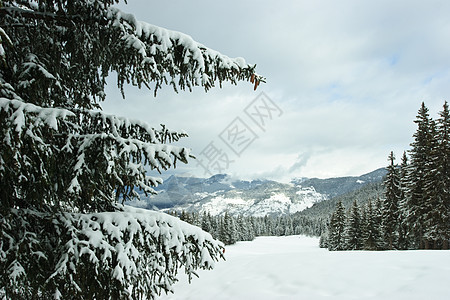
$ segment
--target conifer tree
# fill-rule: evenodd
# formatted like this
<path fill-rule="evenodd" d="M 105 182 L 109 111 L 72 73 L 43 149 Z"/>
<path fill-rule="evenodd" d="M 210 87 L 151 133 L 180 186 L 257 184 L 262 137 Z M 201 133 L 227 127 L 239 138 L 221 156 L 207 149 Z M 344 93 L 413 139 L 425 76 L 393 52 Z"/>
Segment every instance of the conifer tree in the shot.
<path fill-rule="evenodd" d="M 450 249 L 450 114 L 448 102 L 445 101 L 442 112 L 440 112 L 440 116 L 437 121 L 437 129 L 439 145 L 439 159 L 440 177 L 438 185 L 441 187 L 441 196 L 439 200 L 440 201 L 439 205 L 443 208 L 441 209 L 442 216 L 440 225 L 441 227 L 439 237 L 442 241 L 442 245 L 443 249 Z M 436 208 L 440 210 L 441 208 Z"/>
<path fill-rule="evenodd" d="M 435 129 L 435 135 L 436 137 L 431 145 L 431 159 L 428 167 L 426 195 L 427 205 L 425 220 L 425 239 L 427 242 L 427 248 L 448 248 L 450 219 L 449 216 L 450 192 L 450 165 L 449 161 L 450 157 L 450 120 L 448 104 L 449 103 L 445 102 L 440 116 L 437 120 L 437 125 Z"/>
<path fill-rule="evenodd" d="M 235 244 L 238 239 L 238 234 L 234 218 L 227 212 L 226 212 L 223 218 L 223 222 L 222 223 L 220 240 L 227 245 Z"/>
<path fill-rule="evenodd" d="M 367 250 L 378 250 L 378 241 L 380 240 L 379 233 L 379 224 L 376 223 L 376 211 L 373 206 L 372 201 L 369 199 L 366 206 L 365 233 L 364 235 L 363 248 Z"/>
<path fill-rule="evenodd" d="M 439 224 L 443 224 L 441 219 L 442 215 L 437 209 L 442 209 L 444 207 L 440 205 L 441 192 L 440 175 L 439 158 L 440 156 L 437 135 L 437 129 L 435 121 L 430 121 L 430 138 L 428 146 L 429 150 L 429 155 L 428 157 L 423 180 L 424 184 L 424 196 L 423 194 L 424 201 L 422 206 L 423 238 L 423 247 L 426 249 L 432 249 L 437 247 L 437 241 L 439 234 Z"/>
<path fill-rule="evenodd" d="M 294 233 L 293 226 L 292 218 L 290 216 L 286 216 L 284 219 L 284 230 L 283 235 L 288 236 L 293 234 Z"/>
<path fill-rule="evenodd" d="M 237 241 L 246 241 L 247 239 L 247 233 L 246 224 L 245 220 L 242 215 L 239 215 L 236 219 L 235 221 L 237 234 L 236 236 Z"/>
<path fill-rule="evenodd" d="M 204 212 L 202 217 L 201 226 L 202 230 L 212 233 L 213 232 L 213 228 L 211 222 L 211 217 L 210 213 L 206 214 L 208 213 Z"/>
<path fill-rule="evenodd" d="M 430 147 L 434 138 L 432 134 L 432 126 L 433 121 L 429 116 L 429 111 L 423 102 L 415 121 L 418 127 L 417 131 L 414 135 L 414 141 L 411 145 L 410 156 L 410 162 L 408 176 L 407 208 L 408 212 L 407 220 L 408 226 L 408 239 L 410 243 L 410 247 L 416 248 L 425 248 L 424 233 L 424 217 L 426 214 L 426 200 L 425 196 L 427 192 L 427 186 L 426 181 L 429 177 L 428 173 L 431 156 Z"/>
<path fill-rule="evenodd" d="M 367 209 L 366 205 L 361 205 L 360 208 L 360 218 L 361 226 L 360 224 L 361 234 L 361 249 L 364 249 L 364 245 L 367 238 L 367 218 L 368 220 L 367 213 Z"/>
<path fill-rule="evenodd" d="M 328 231 L 324 231 L 320 236 L 319 241 L 319 247 L 322 248 L 329 248 L 328 239 Z"/>
<path fill-rule="evenodd" d="M 187 163 L 191 156 L 190 149 L 172 145 L 187 135 L 183 132 L 172 131 L 163 126 L 156 129 L 143 122 L 106 114 L 98 110 L 106 96 L 105 91 L 106 79 L 112 71 L 117 75 L 117 84 L 123 94 L 125 84 L 153 89 L 154 94 L 165 85 L 171 85 L 175 91 L 190 90 L 197 86 L 209 89 L 226 81 L 233 83 L 249 79 L 257 85 L 263 78 L 253 73 L 255 68 L 240 58 L 232 59 L 193 41 L 191 37 L 139 21 L 133 16 L 114 7 L 117 0 L 77 0 L 71 1 L 3 0 L 0 7 L 0 140 L 2 144 L 0 151 L 0 267 L 1 283 L 0 298 L 29 299 L 36 297 L 47 299 L 71 298 L 76 299 L 151 299 L 163 291 L 171 291 L 178 270 L 182 265 L 190 278 L 197 268 L 209 269 L 222 254 L 222 246 L 209 235 L 172 217 L 157 213 L 147 213 L 122 206 L 117 202 L 138 196 L 136 188 L 152 195 L 155 186 L 162 182 L 160 178 L 149 176 L 148 171 L 161 172 L 175 166 L 177 162 Z"/>
<path fill-rule="evenodd" d="M 259 222 L 260 218 L 258 219 L 252 216 L 251 215 L 250 220 L 251 226 L 253 229 L 254 236 L 260 236 L 262 233 L 261 223 L 260 220 Z"/>
<path fill-rule="evenodd" d="M 250 241 L 254 240 L 255 236 L 255 229 L 252 220 L 254 219 L 251 217 L 244 219 L 245 223 L 244 225 L 245 239 L 246 241 Z"/>
<path fill-rule="evenodd" d="M 340 200 L 336 205 L 336 209 L 332 215 L 330 219 L 329 227 L 328 232 L 328 249 L 332 251 L 341 250 L 345 249 L 344 241 L 345 223 L 346 219 L 344 206 Z"/>
<path fill-rule="evenodd" d="M 377 245 L 377 250 L 383 250 L 385 246 L 384 240 L 382 234 L 382 227 L 381 229 L 383 210 L 383 200 L 379 197 L 377 197 L 373 206 L 374 208 L 374 215 L 375 225 L 376 223 L 375 229 L 377 233 L 375 236 L 377 237 L 376 243 Z"/>
<path fill-rule="evenodd" d="M 399 172 L 400 180 L 399 213 L 398 248 L 404 250 L 408 249 L 408 226 L 407 222 L 408 210 L 406 195 L 407 195 L 408 181 L 408 159 L 405 150 L 403 154 Z"/>
<path fill-rule="evenodd" d="M 358 250 L 362 249 L 363 239 L 363 234 L 361 226 L 362 224 L 361 214 L 359 206 L 356 200 L 354 200 L 352 205 L 349 211 L 347 220 L 346 224 L 345 235 L 345 248 L 348 250 Z"/>
<path fill-rule="evenodd" d="M 264 231 L 263 235 L 267 235 L 268 236 L 273 235 L 274 231 L 275 233 L 275 228 L 273 219 L 270 217 L 266 215 L 263 222 L 264 224 Z"/>
<path fill-rule="evenodd" d="M 220 238 L 221 230 L 221 218 L 219 217 L 215 217 L 211 216 L 210 218 L 212 227 L 212 233 L 211 233 L 215 239 L 219 239 Z"/>
<path fill-rule="evenodd" d="M 385 196 L 383 206 L 382 223 L 383 237 L 385 241 L 387 249 L 392 249 L 397 248 L 398 237 L 399 215 L 399 204 L 401 195 L 400 188 L 400 180 L 398 166 L 394 162 L 395 158 L 392 150 L 388 159 L 389 163 L 386 176 L 384 180 Z"/>

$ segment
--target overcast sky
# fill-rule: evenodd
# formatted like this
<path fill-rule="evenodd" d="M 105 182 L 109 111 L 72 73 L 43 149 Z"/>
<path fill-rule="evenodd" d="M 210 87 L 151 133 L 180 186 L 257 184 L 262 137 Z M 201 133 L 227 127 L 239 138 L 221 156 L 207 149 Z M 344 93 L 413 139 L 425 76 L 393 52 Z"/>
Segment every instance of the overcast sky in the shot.
<path fill-rule="evenodd" d="M 241 82 L 236 86 L 227 84 L 221 89 L 217 88 L 207 93 L 201 88 L 176 94 L 167 86 L 154 98 L 152 92 L 128 87 L 126 100 L 121 99 L 112 79 L 107 91 L 108 99 L 103 105 L 105 112 L 143 120 L 156 127 L 162 123 L 171 129 L 187 131 L 189 135 L 181 144 L 192 149 L 194 154 L 203 162 L 212 157 L 213 149 L 222 159 L 205 170 L 214 173 L 219 171 L 243 178 L 267 178 L 285 181 L 293 177 L 316 177 L 323 178 L 363 174 L 387 165 L 387 156 L 392 149 L 399 160 L 404 150 L 409 150 L 416 127 L 413 121 L 423 100 L 430 110 L 431 117 L 435 118 L 450 94 L 450 1 L 330 1 L 161 1 L 129 0 L 129 4 L 120 8 L 135 15 L 140 20 L 190 35 L 197 41 L 230 57 L 243 57 L 248 63 L 257 64 L 257 72 L 267 78 L 267 83 L 260 85 L 255 92 L 250 82 Z M 271 108 L 262 128 L 247 114 L 252 108 L 264 102 Z M 226 133 L 237 127 L 247 129 L 248 136 L 234 150 Z M 176 171 L 206 176 L 204 168 L 194 160 L 186 166 L 180 164 Z"/>

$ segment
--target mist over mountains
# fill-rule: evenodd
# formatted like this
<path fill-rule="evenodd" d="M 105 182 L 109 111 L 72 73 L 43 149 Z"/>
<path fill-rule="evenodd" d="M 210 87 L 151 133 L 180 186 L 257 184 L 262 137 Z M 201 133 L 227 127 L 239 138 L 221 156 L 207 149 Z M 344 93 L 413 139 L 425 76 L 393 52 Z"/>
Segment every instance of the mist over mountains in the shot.
<path fill-rule="evenodd" d="M 282 183 L 271 180 L 236 180 L 225 174 L 218 174 L 207 178 L 171 176 L 156 188 L 158 194 L 147 197 L 142 194 L 141 200 L 129 202 L 131 206 L 168 211 L 180 211 L 204 213 L 209 213 L 214 216 L 223 215 L 227 212 L 232 215 L 237 215 L 261 217 L 266 215 L 275 216 L 280 216 L 297 213 L 311 207 L 315 204 L 348 194 L 358 190 L 369 184 L 381 182 L 386 171 L 383 167 L 370 173 L 359 176 L 352 176 L 323 179 L 313 178 L 297 178 L 288 183 Z"/>

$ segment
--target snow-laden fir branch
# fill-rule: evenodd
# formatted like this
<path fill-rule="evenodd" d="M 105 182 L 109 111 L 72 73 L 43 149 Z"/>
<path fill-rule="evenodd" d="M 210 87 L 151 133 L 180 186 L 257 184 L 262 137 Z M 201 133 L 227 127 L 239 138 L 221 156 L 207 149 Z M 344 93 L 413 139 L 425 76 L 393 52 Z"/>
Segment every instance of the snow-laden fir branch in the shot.
<path fill-rule="evenodd" d="M 0 153 L 0 172 L 4 180 L 20 177 L 20 180 L 10 182 L 13 192 L 22 184 L 28 184 L 31 192 L 35 176 L 40 176 L 46 181 L 59 183 L 49 186 L 48 197 L 40 197 L 37 202 L 53 203 L 55 198 L 62 194 L 69 197 L 62 202 L 75 198 L 86 198 L 82 200 L 89 202 L 97 198 L 109 198 L 115 190 L 117 198 L 129 198 L 138 196 L 134 188 L 138 188 L 149 194 L 155 193 L 153 188 L 163 181 L 159 178 L 147 175 L 147 166 L 160 172 L 176 165 L 177 160 L 187 164 L 187 159 L 191 157 L 190 149 L 166 144 L 178 140 L 187 134 L 172 131 L 163 126 L 160 130 L 156 130 L 144 122 L 111 115 L 102 112 L 76 109 L 71 110 L 56 108 L 46 108 L 16 100 L 0 98 L 0 111 L 2 127 L 0 137 L 8 151 Z M 91 184 L 93 175 L 103 182 L 96 187 Z M 50 157 L 54 157 L 58 168 L 54 169 L 52 164 L 45 163 Z M 70 174 L 70 181 L 61 181 L 60 176 Z"/>
<path fill-rule="evenodd" d="M 169 30 L 143 22 L 137 21 L 134 15 L 126 13 L 114 7 L 109 7 L 107 18 L 112 20 L 112 25 L 120 29 L 121 40 L 125 42 L 126 47 L 131 48 L 141 56 L 140 65 L 136 65 L 136 74 L 140 74 L 144 77 L 156 82 L 155 91 L 164 83 L 170 82 L 176 91 L 177 86 L 184 90 L 186 86 L 190 91 L 193 86 L 202 86 L 207 90 L 214 86 L 214 82 L 218 79 L 220 86 L 223 81 L 228 80 L 235 84 L 238 80 L 249 79 L 254 73 L 255 66 L 248 65 L 243 58 L 231 58 L 194 41 L 191 37 L 183 33 Z M 266 79 L 258 75 L 256 80 L 263 81 Z M 166 74 L 170 75 L 171 79 L 166 78 Z M 175 80 L 178 75 L 178 85 Z M 150 74 L 144 67 L 149 68 Z M 134 83 L 140 84 L 138 80 Z"/>
<path fill-rule="evenodd" d="M 16 82 L 10 82 L 26 101 L 36 102 L 41 101 L 61 105 L 56 98 L 74 97 L 69 104 L 73 106 L 92 108 L 92 102 L 105 99 L 104 88 L 108 74 L 112 71 L 117 73 L 118 85 L 122 92 L 124 85 L 130 83 L 139 87 L 145 86 L 154 90 L 155 94 L 164 85 L 171 85 L 175 91 L 187 89 L 191 91 L 194 86 L 201 86 L 207 91 L 218 83 L 220 87 L 225 80 L 235 84 L 243 80 L 251 81 L 256 87 L 266 79 L 255 73 L 255 65 L 247 64 L 243 58 L 230 58 L 195 41 L 188 35 L 139 21 L 133 15 L 122 11 L 105 3 L 97 1 L 76 1 L 69 4 L 55 3 L 55 5 L 26 1 L 6 1 L 0 10 L 4 20 L 0 25 L 14 42 L 7 53 L 13 58 L 9 61 L 11 69 L 18 73 Z M 26 44 L 27 40 L 21 41 L 24 34 L 36 31 L 36 37 L 40 47 L 30 50 Z M 48 86 L 47 93 L 37 94 L 33 90 L 38 84 Z M 85 60 L 88 56 L 93 58 L 88 66 L 78 69 L 81 60 Z M 52 62 L 55 57 L 60 58 L 63 62 L 56 67 Z M 26 59 L 15 59 L 17 48 Z M 55 37 L 49 39 L 45 38 L 45 32 L 55 36 L 60 43 L 55 43 Z M 68 13 L 60 9 L 66 4 L 74 13 Z M 31 25 L 27 28 L 10 26 L 17 23 Z M 61 24 L 61 19 L 67 19 L 65 23 Z"/>
<path fill-rule="evenodd" d="M 44 274 L 37 278 L 40 285 L 33 292 L 51 291 L 54 295 L 69 295 L 76 298 L 106 299 L 115 298 L 152 299 L 163 291 L 173 292 L 172 284 L 177 281 L 176 276 L 181 265 L 185 266 L 185 271 L 190 279 L 197 269 L 212 269 L 218 258 L 223 256 L 223 244 L 213 239 L 209 233 L 169 215 L 117 205 L 118 211 L 87 214 L 62 213 L 54 216 L 29 210 L 13 210 L 9 220 L 0 221 L 0 225 L 5 238 L 0 241 L 0 269 L 7 272 L 1 276 L 1 282 L 11 287 L 19 287 L 22 282 L 36 275 L 31 267 L 35 265 L 41 267 Z M 27 247 L 33 253 L 32 257 L 21 256 L 18 247 Z M 54 265 L 53 269 L 46 269 L 45 265 Z M 50 296 L 44 292 L 43 297 Z M 0 290 L 0 296 L 5 291 Z M 18 227 L 10 226 L 20 224 Z"/>

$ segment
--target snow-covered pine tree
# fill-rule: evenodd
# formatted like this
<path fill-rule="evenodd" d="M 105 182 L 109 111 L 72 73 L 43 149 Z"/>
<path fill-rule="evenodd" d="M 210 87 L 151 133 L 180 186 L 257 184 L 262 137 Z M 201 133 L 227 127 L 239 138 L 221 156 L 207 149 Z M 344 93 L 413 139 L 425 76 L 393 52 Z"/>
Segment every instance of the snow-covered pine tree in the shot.
<path fill-rule="evenodd" d="M 293 223 L 292 219 L 289 215 L 284 217 L 284 231 L 282 235 L 288 236 L 294 234 Z"/>
<path fill-rule="evenodd" d="M 441 194 L 439 200 L 439 204 L 440 208 L 437 208 L 442 215 L 438 233 L 438 239 L 442 241 L 442 249 L 450 249 L 450 174 L 450 112 L 448 102 L 444 101 L 443 110 L 439 113 L 439 117 L 437 120 L 437 137 L 439 145 L 438 158 L 439 175 L 438 184 L 440 187 Z"/>
<path fill-rule="evenodd" d="M 394 153 L 391 151 L 388 158 L 389 164 L 387 168 L 387 173 L 383 183 L 385 190 L 385 196 L 383 205 L 382 220 L 382 227 L 383 237 L 386 244 L 386 248 L 391 250 L 397 248 L 398 238 L 399 216 L 399 204 L 401 195 L 400 190 L 400 181 L 398 165 L 394 163 L 395 159 Z"/>
<path fill-rule="evenodd" d="M 254 240 L 255 236 L 255 233 L 253 225 L 250 217 L 242 217 L 241 223 L 242 237 L 243 238 L 242 241 L 250 241 Z"/>
<path fill-rule="evenodd" d="M 440 186 L 440 176 L 439 155 L 440 157 L 437 135 L 437 130 L 436 123 L 431 119 L 429 128 L 430 134 L 430 138 L 428 146 L 429 150 L 429 155 L 427 158 L 423 180 L 424 184 L 424 201 L 422 206 L 423 239 L 423 247 L 426 249 L 432 249 L 437 247 L 439 232 L 439 224 L 443 224 L 441 219 L 442 215 L 438 209 L 443 209 L 443 201 L 440 201 L 442 184 Z"/>
<path fill-rule="evenodd" d="M 246 228 L 246 240 L 249 241 L 253 241 L 255 238 L 256 237 L 255 228 L 253 224 L 252 217 L 247 217 L 249 218 L 246 218 L 247 227 Z"/>
<path fill-rule="evenodd" d="M 407 197 L 408 213 L 407 219 L 408 225 L 408 239 L 411 247 L 417 249 L 424 246 L 423 239 L 423 225 L 424 207 L 425 201 L 424 197 L 425 193 L 425 184 L 424 180 L 427 169 L 427 163 L 431 154 L 429 147 L 431 137 L 430 132 L 430 119 L 428 109 L 423 102 L 415 121 L 418 127 L 414 135 L 414 141 L 411 145 L 410 156 L 410 161 L 408 173 L 408 193 Z"/>
<path fill-rule="evenodd" d="M 345 231 L 345 250 L 361 250 L 363 242 L 363 234 L 361 226 L 362 222 L 361 214 L 359 206 L 356 200 L 354 200 L 348 214 Z"/>
<path fill-rule="evenodd" d="M 208 214 L 210 217 L 212 228 L 212 233 L 211 233 L 215 239 L 219 239 L 221 231 L 221 218 L 217 217 L 210 216 L 210 214 Z"/>
<path fill-rule="evenodd" d="M 253 235 L 254 237 L 262 235 L 261 234 L 261 218 L 257 218 L 253 216 L 251 216 L 248 218 L 248 222 L 249 222 L 251 227 L 253 231 Z"/>
<path fill-rule="evenodd" d="M 382 197 L 377 197 L 373 205 L 374 212 L 373 217 L 376 225 L 375 230 L 378 230 L 378 234 L 375 236 L 379 239 L 376 240 L 377 248 L 379 250 L 383 250 L 385 246 L 385 244 L 382 233 L 382 227 L 381 229 L 384 201 L 380 198 Z"/>
<path fill-rule="evenodd" d="M 429 116 L 429 111 L 423 102 L 415 121 L 418 127 L 414 135 L 414 140 L 411 144 L 409 169 L 408 174 L 407 208 L 408 212 L 407 218 L 408 228 L 408 238 L 411 248 L 417 249 L 425 247 L 424 234 L 424 218 L 426 215 L 426 200 L 427 188 L 426 179 L 429 178 L 429 168 L 431 157 L 431 145 L 434 138 L 431 130 L 434 122 Z"/>
<path fill-rule="evenodd" d="M 213 227 L 211 223 L 211 216 L 209 212 L 207 215 L 206 211 L 205 211 L 202 216 L 201 225 L 202 230 L 203 230 L 212 234 L 213 230 Z"/>
<path fill-rule="evenodd" d="M 276 236 L 280 236 L 284 235 L 284 229 L 283 218 L 281 217 L 277 217 L 273 220 L 275 220 L 275 225 L 274 232 L 272 232 L 272 235 Z"/>
<path fill-rule="evenodd" d="M 237 241 L 245 241 L 246 239 L 246 223 L 242 215 L 238 215 L 236 219 L 235 217 L 235 223 L 237 235 Z"/>
<path fill-rule="evenodd" d="M 223 218 L 221 229 L 220 240 L 227 245 L 235 244 L 238 239 L 238 234 L 234 218 L 227 212 L 226 212 Z"/>
<path fill-rule="evenodd" d="M 361 242 L 362 248 L 364 248 L 365 240 L 366 242 L 367 224 L 367 218 L 368 220 L 367 213 L 367 207 L 366 205 L 362 205 L 360 208 L 361 228 L 361 233 L 362 231 L 361 238 Z"/>
<path fill-rule="evenodd" d="M 319 241 L 319 247 L 322 248 L 327 248 L 329 247 L 328 242 L 329 238 L 328 237 L 328 231 L 324 231 L 320 236 Z"/>
<path fill-rule="evenodd" d="M 367 250 L 378 250 L 379 248 L 380 232 L 379 227 L 380 227 L 378 223 L 376 223 L 376 211 L 370 198 L 366 205 L 365 214 L 365 228 L 363 244 L 363 248 Z"/>
<path fill-rule="evenodd" d="M 407 217 L 408 213 L 406 196 L 408 185 L 408 158 L 405 150 L 403 153 L 402 160 L 400 166 L 399 172 L 400 180 L 399 213 L 399 229 L 398 244 L 398 248 L 404 250 L 408 249 L 408 230 Z"/>
<path fill-rule="evenodd" d="M 450 236 L 449 227 L 450 187 L 450 165 L 449 161 L 450 155 L 450 120 L 448 104 L 445 102 L 442 112 L 439 113 L 440 117 L 436 122 L 437 126 L 432 128 L 435 137 L 432 141 L 431 147 L 431 158 L 428 166 L 428 170 L 426 178 L 426 214 L 424 218 L 425 229 L 424 236 L 426 243 L 425 248 L 439 249 L 443 248 L 447 249 Z"/>
<path fill-rule="evenodd" d="M 343 250 L 345 249 L 345 241 L 344 237 L 346 216 L 345 215 L 345 209 L 341 201 L 336 204 L 336 208 L 331 217 L 328 230 L 328 248 L 330 251 Z"/>
<path fill-rule="evenodd" d="M 0 297 L 19 299 L 43 298 L 104 299 L 149 299 L 163 291 L 171 291 L 178 269 L 183 266 L 190 277 L 199 268 L 211 268 L 222 252 L 222 245 L 205 232 L 169 216 L 128 208 L 118 204 L 118 200 L 137 196 L 136 187 L 151 195 L 154 186 L 161 182 L 160 178 L 148 176 L 146 167 L 159 172 L 175 166 L 176 162 L 186 163 L 191 155 L 189 149 L 170 144 L 186 136 L 184 132 L 172 131 L 163 126 L 156 129 L 140 121 L 109 115 L 99 111 L 101 101 L 106 99 L 105 90 L 106 78 L 112 72 L 116 73 L 119 90 L 129 83 L 140 88 L 144 86 L 156 92 L 166 84 L 178 91 L 200 86 L 207 90 L 226 81 L 251 80 L 257 84 L 263 79 L 254 73 L 255 66 L 247 64 L 242 58 L 231 59 L 194 41 L 187 35 L 137 21 L 134 16 L 112 6 L 119 0 L 78 0 L 74 1 L 2 0 L 0 8 L 0 187 L 0 277 Z"/>
<path fill-rule="evenodd" d="M 273 218 L 270 217 L 266 215 L 263 220 L 263 226 L 262 235 L 269 236 L 273 235 L 273 232 L 275 232 L 275 228 Z"/>

